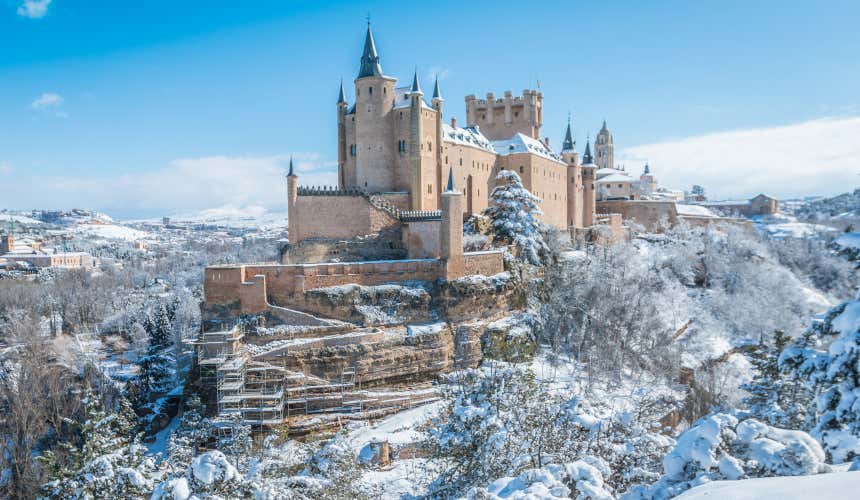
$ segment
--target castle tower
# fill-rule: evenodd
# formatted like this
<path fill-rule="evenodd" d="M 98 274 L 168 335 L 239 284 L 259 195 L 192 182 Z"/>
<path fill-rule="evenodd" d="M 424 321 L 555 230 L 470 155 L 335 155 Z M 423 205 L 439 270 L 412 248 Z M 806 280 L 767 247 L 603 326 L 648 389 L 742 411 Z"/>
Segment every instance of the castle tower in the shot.
<path fill-rule="evenodd" d="M 436 179 L 435 186 L 441 186 L 443 177 L 442 166 L 442 146 L 441 142 L 443 137 L 442 126 L 444 100 L 441 93 L 438 76 L 437 74 L 435 81 L 431 104 L 432 108 L 436 111 L 435 135 L 437 142 L 435 149 Z M 437 206 L 441 206 L 441 191 L 437 200 Z"/>
<path fill-rule="evenodd" d="M 595 163 L 599 169 L 606 168 L 614 168 L 614 148 L 612 135 L 607 128 L 606 121 L 604 120 L 602 127 L 596 138 L 595 145 Z"/>
<path fill-rule="evenodd" d="M 346 185 L 346 178 L 345 165 L 347 157 L 346 120 L 346 115 L 348 110 L 348 106 L 343 83 L 343 79 L 341 79 L 337 103 L 337 108 L 338 156 L 338 188 L 343 189 Z"/>
<path fill-rule="evenodd" d="M 298 195 L 298 177 L 294 172 L 292 156 L 291 156 L 287 178 L 288 204 L 288 228 L 289 242 L 296 243 L 300 240 L 299 215 L 296 206 Z"/>
<path fill-rule="evenodd" d="M 426 210 L 428 203 L 423 199 L 431 193 L 426 193 L 421 189 L 430 179 L 425 179 L 422 166 L 423 148 L 422 138 L 424 135 L 422 115 L 423 93 L 421 89 L 416 68 L 410 90 L 410 109 L 409 144 L 408 148 L 410 173 L 412 177 L 411 190 L 411 205 L 413 210 Z M 437 181 L 434 174 L 431 181 Z"/>
<path fill-rule="evenodd" d="M 463 194 L 455 189 L 453 177 L 453 167 L 450 166 L 447 187 L 441 196 L 442 202 L 441 206 L 442 218 L 440 229 L 440 255 L 444 268 L 444 277 L 449 280 L 461 277 L 465 274 L 465 262 L 463 248 Z"/>
<path fill-rule="evenodd" d="M 466 96 L 467 126 L 478 126 L 483 134 L 490 140 L 502 140 L 509 139 L 518 133 L 540 140 L 540 131 L 543 121 L 542 106 L 543 95 L 540 91 L 525 89 L 521 97 L 514 97 L 511 91 L 505 91 L 503 99 L 497 99 L 492 92 L 486 94 L 486 99 L 479 99 L 474 95 Z"/>
<path fill-rule="evenodd" d="M 583 189 L 582 218 L 582 223 L 583 227 L 589 227 L 594 225 L 596 205 L 596 187 L 595 183 L 597 166 L 594 164 L 590 146 L 590 140 L 587 140 L 585 151 L 583 155 L 581 168 Z"/>
<path fill-rule="evenodd" d="M 568 164 L 567 173 L 567 226 L 582 227 L 583 205 L 583 194 L 582 169 L 579 163 L 579 156 L 575 148 L 575 142 L 572 136 L 570 117 L 568 117 L 568 122 L 561 152 L 563 161 Z"/>
<path fill-rule="evenodd" d="M 10 229 L 10 231 L 7 234 L 0 236 L 0 256 L 14 251 L 15 246 L 14 243 L 14 237 Z"/>
<path fill-rule="evenodd" d="M 355 101 L 354 126 L 355 142 L 354 147 L 355 179 L 360 179 L 361 185 L 357 186 L 372 192 L 391 191 L 396 190 L 394 171 L 391 167 L 396 154 L 392 138 L 394 136 L 389 115 L 393 109 L 396 79 L 383 75 L 370 24 L 368 23 L 359 72 L 355 82 Z"/>

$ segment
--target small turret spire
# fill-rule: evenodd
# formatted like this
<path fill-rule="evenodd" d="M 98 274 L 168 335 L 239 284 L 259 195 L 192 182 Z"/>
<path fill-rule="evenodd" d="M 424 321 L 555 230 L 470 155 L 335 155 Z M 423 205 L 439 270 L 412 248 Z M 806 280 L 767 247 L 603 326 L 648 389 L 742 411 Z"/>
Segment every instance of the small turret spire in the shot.
<path fill-rule="evenodd" d="M 360 70 L 357 78 L 361 78 L 365 77 L 374 76 L 378 77 L 383 75 L 380 63 L 380 59 L 377 52 L 371 29 L 369 18 L 368 21 L 365 42 L 362 56 Z"/>
<path fill-rule="evenodd" d="M 601 130 L 601 132 L 607 131 L 608 132 L 606 121 L 604 118 Z"/>
<path fill-rule="evenodd" d="M 423 93 L 421 90 L 418 77 L 417 70 L 417 66 L 414 73 L 413 82 L 411 88 L 411 93 Z"/>
<path fill-rule="evenodd" d="M 456 192 L 453 176 L 453 167 L 449 167 L 449 175 L 445 192 L 448 193 L 452 193 Z"/>
<path fill-rule="evenodd" d="M 571 122 L 571 117 L 569 112 L 568 119 L 565 136 L 563 143 L 562 151 L 575 151 L 575 142 L 572 137 Z"/>
<path fill-rule="evenodd" d="M 439 82 L 438 73 L 435 78 L 435 82 L 434 87 L 432 98 L 435 99 L 441 100 L 443 99 L 441 93 Z"/>
<path fill-rule="evenodd" d="M 288 174 L 286 175 L 289 177 L 295 176 L 293 164 L 293 160 L 292 155 L 290 157 Z"/>
<path fill-rule="evenodd" d="M 588 137 L 587 140 L 585 151 L 583 155 L 583 164 L 589 164 L 593 163 L 593 159 L 590 147 L 590 137 Z"/>
<path fill-rule="evenodd" d="M 337 103 L 340 104 L 344 103 L 344 105 L 347 101 L 346 100 L 345 91 L 343 83 L 343 78 L 341 78 L 338 99 Z"/>

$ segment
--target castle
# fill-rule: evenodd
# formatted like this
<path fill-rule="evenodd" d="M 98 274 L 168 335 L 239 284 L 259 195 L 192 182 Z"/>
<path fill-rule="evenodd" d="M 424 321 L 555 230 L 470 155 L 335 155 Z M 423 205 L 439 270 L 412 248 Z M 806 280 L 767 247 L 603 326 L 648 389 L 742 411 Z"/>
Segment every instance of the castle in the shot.
<path fill-rule="evenodd" d="M 453 117 L 449 123 L 443 119 L 445 101 L 437 78 L 429 102 L 425 97 L 416 71 L 409 86 L 397 86 L 397 80 L 384 74 L 371 29 L 368 23 L 358 74 L 354 82 L 355 102 L 349 103 L 342 81 L 337 99 L 338 183 L 337 188 L 309 188 L 298 185 L 298 177 L 291 168 L 288 177 L 288 203 L 290 243 L 296 245 L 307 239 L 349 239 L 394 228 L 401 228 L 411 257 L 438 256 L 438 244 L 426 241 L 415 229 L 415 221 L 439 219 L 444 186 L 450 170 L 457 188 L 464 194 L 464 214 L 466 218 L 487 208 L 499 170 L 513 170 L 519 174 L 525 188 L 540 198 L 544 222 L 559 229 L 589 228 L 595 224 L 595 174 L 598 169 L 612 167 L 614 146 L 605 122 L 595 141 L 595 158 L 588 143 L 581 161 L 574 142 L 569 121 L 560 154 L 550 147 L 549 140 L 539 138 L 543 121 L 543 94 L 536 90 L 524 90 L 520 97 L 507 90 L 501 98 L 489 92 L 484 99 L 471 95 L 466 97 L 466 125 L 461 127 Z"/>

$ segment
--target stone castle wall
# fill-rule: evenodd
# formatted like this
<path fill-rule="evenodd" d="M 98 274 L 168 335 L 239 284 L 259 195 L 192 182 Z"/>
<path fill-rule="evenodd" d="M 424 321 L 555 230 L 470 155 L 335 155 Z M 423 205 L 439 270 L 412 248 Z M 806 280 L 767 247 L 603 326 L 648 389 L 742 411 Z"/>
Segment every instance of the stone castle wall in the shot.
<path fill-rule="evenodd" d="M 445 276 L 445 261 L 437 259 L 413 259 L 405 260 L 285 265 L 279 264 L 257 264 L 208 267 L 205 271 L 204 282 L 204 301 L 207 306 L 230 305 L 239 302 L 241 314 L 258 314 L 267 310 L 271 305 L 288 306 L 293 298 L 311 289 L 350 284 L 355 284 L 367 286 L 408 281 L 432 281 Z M 468 253 L 463 256 L 466 274 L 479 274 L 492 275 L 502 272 L 504 268 L 502 252 L 498 251 Z"/>
<path fill-rule="evenodd" d="M 374 206 L 363 195 L 356 193 L 338 193 L 333 191 L 331 195 L 317 194 L 311 196 L 299 194 L 289 216 L 301 222 L 297 227 L 296 234 L 290 234 L 290 241 L 296 243 L 309 238 L 346 239 L 373 234 L 397 226 L 399 222 L 394 216 L 381 209 Z M 408 202 L 408 194 L 393 194 L 385 198 L 396 206 Z"/>

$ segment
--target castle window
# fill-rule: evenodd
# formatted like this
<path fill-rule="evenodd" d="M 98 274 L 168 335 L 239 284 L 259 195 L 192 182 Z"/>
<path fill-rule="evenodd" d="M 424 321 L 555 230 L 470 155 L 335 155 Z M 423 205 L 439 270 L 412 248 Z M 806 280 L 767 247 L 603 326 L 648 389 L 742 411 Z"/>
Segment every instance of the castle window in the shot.
<path fill-rule="evenodd" d="M 384 95 L 387 94 L 387 88 L 385 87 L 383 87 L 383 93 Z"/>
<path fill-rule="evenodd" d="M 357 149 L 355 144 L 351 144 L 350 147 L 350 155 L 355 157 Z"/>
<path fill-rule="evenodd" d="M 427 190 L 428 194 L 432 194 L 432 184 L 428 184 L 427 186 Z"/>
<path fill-rule="evenodd" d="M 522 165 L 520 165 L 519 170 L 520 168 L 520 173 L 524 173 L 524 166 Z"/>
<path fill-rule="evenodd" d="M 427 150 L 430 151 L 432 151 L 432 143 L 428 141 L 427 146 L 428 146 Z"/>
<path fill-rule="evenodd" d="M 369 95 L 372 96 L 373 92 L 373 87 L 369 87 Z"/>
<path fill-rule="evenodd" d="M 515 112 L 514 115 L 515 118 L 517 118 L 519 113 L 517 112 Z"/>
<path fill-rule="evenodd" d="M 462 158 L 463 157 L 459 158 L 459 166 L 462 166 L 463 165 L 463 161 Z"/>
<path fill-rule="evenodd" d="M 356 88 L 356 98 L 360 96 L 360 89 L 358 88 Z"/>

